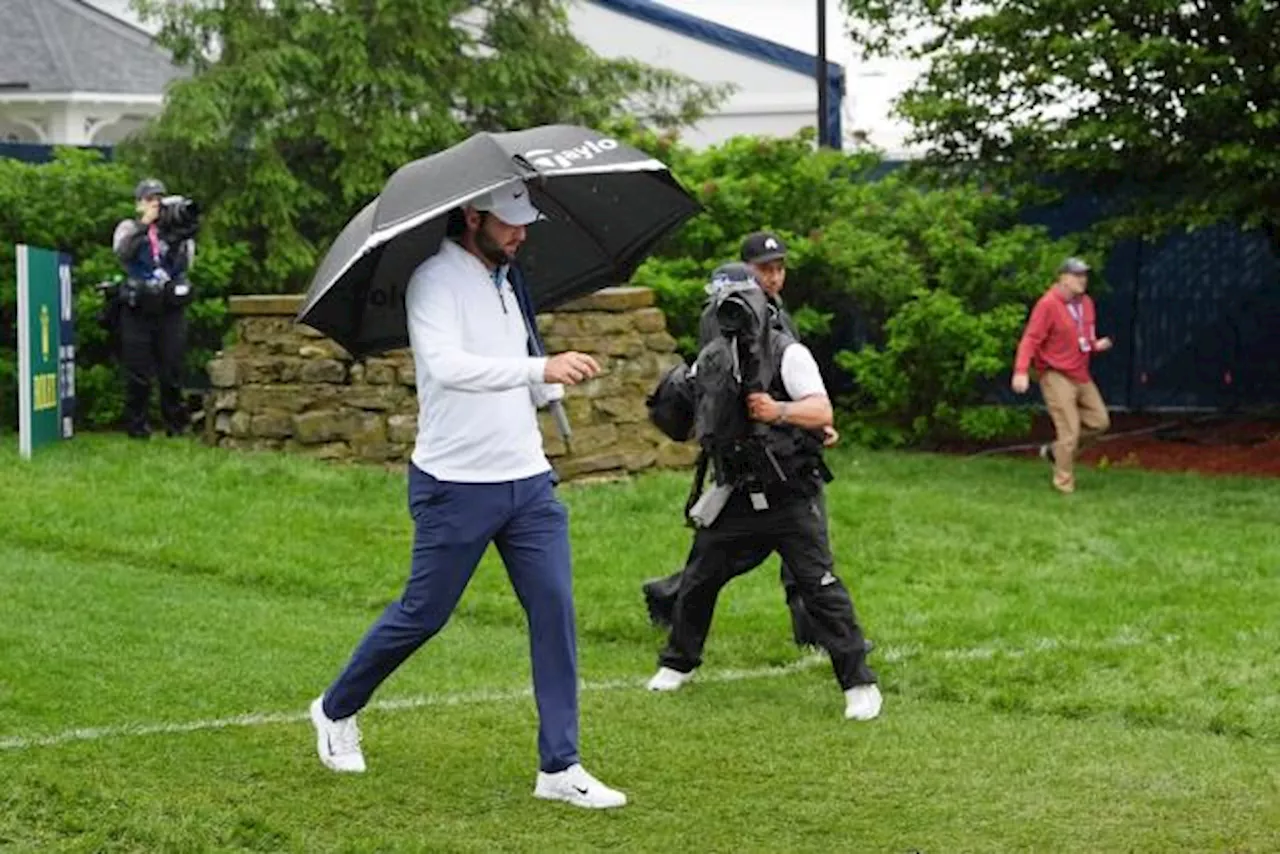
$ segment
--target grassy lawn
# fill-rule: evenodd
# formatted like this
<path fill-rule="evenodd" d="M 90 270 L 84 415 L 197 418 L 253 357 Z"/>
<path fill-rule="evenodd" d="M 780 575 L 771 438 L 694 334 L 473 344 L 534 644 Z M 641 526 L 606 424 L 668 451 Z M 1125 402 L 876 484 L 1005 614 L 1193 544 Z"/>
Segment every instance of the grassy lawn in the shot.
<path fill-rule="evenodd" d="M 829 665 L 793 647 L 774 561 L 724 591 L 699 680 L 675 696 L 643 692 L 663 636 L 647 622 L 638 585 L 679 565 L 690 538 L 679 517 L 688 478 L 661 474 L 626 483 L 563 488 L 572 515 L 583 678 L 583 754 L 588 768 L 632 797 L 628 808 L 597 814 L 532 799 L 536 728 L 522 615 L 499 562 L 490 554 L 446 629 L 387 683 L 363 719 L 369 775 L 339 778 L 318 764 L 305 711 L 404 579 L 410 535 L 403 474 L 212 450 L 190 442 L 83 436 L 26 464 L 8 449 L 0 456 L 0 851 L 364 851 L 1265 852 L 1280 851 L 1280 481 L 1082 471 L 1079 494 L 1065 499 L 1048 488 L 1048 472 L 1038 463 L 840 452 L 829 499 L 836 558 L 871 637 L 887 703 L 880 721 L 848 724 Z"/>

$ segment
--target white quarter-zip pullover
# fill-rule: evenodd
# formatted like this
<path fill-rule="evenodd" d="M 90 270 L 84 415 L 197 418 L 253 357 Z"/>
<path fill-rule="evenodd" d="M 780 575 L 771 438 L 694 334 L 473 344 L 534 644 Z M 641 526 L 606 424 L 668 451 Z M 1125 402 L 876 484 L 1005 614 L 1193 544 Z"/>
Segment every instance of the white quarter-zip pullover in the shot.
<path fill-rule="evenodd" d="M 550 470 L 544 451 L 534 402 L 557 396 L 560 388 L 543 384 L 546 359 L 528 356 L 528 332 L 510 283 L 504 275 L 499 284 L 484 264 L 452 240 L 445 239 L 439 252 L 415 269 L 405 293 L 409 336 L 414 359 L 419 407 L 417 438 L 411 460 L 419 469 L 442 481 L 491 483 L 524 479 Z"/>

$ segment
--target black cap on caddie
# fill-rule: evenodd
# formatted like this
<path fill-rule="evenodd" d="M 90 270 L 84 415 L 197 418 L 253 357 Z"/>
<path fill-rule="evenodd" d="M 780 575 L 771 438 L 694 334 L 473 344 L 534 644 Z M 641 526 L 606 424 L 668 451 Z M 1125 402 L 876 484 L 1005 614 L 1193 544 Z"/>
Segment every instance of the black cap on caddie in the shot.
<path fill-rule="evenodd" d="M 785 258 L 787 249 L 785 243 L 776 235 L 770 232 L 761 231 L 750 234 L 743 242 L 741 252 L 742 261 L 748 263 L 765 263 Z"/>

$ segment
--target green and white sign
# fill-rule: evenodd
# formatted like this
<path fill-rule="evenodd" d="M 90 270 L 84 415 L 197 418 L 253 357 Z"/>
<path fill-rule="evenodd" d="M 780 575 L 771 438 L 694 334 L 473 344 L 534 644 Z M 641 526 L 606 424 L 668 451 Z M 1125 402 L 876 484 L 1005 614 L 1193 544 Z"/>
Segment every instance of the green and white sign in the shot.
<path fill-rule="evenodd" d="M 19 244 L 16 248 L 17 278 L 19 396 L 19 443 L 22 456 L 29 458 L 35 448 L 73 436 L 75 392 L 74 371 L 75 350 L 70 257 L 58 252 Z"/>

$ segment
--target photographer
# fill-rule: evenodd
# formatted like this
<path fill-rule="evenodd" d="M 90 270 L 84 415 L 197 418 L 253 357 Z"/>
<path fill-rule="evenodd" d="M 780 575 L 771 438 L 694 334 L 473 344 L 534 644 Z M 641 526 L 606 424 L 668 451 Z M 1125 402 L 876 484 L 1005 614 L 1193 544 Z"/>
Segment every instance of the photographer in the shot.
<path fill-rule="evenodd" d="M 738 280 L 748 277 L 761 287 L 773 309 L 773 317 L 779 329 L 799 342 L 800 336 L 793 321 L 784 308 L 781 297 L 786 278 L 786 262 L 787 248 L 781 237 L 771 232 L 759 231 L 746 236 L 741 248 L 742 263 L 724 265 L 716 271 L 707 289 L 710 296 L 700 318 L 698 347 L 702 348 L 721 334 L 716 316 L 716 295 L 721 281 Z M 812 617 L 806 608 L 791 568 L 783 560 L 780 573 L 786 603 L 791 615 L 794 642 L 803 646 L 819 644 Z M 641 587 L 651 621 L 659 626 L 669 626 L 682 575 L 687 569 L 683 568 L 672 575 L 648 581 Z M 838 432 L 830 425 L 824 429 L 826 447 L 832 447 L 838 440 Z M 757 556 L 743 556 L 748 564 L 743 571 L 751 570 L 767 557 L 767 553 Z M 699 558 L 695 549 L 686 559 L 686 568 Z M 825 520 L 825 501 L 819 499 L 819 506 Z"/>
<path fill-rule="evenodd" d="M 681 576 L 667 645 L 659 659 L 660 669 L 647 685 L 653 691 L 674 691 L 683 686 L 698 668 L 720 590 L 733 578 L 753 569 L 767 554 L 778 551 L 790 569 L 811 619 L 818 644 L 827 650 L 845 699 L 845 718 L 865 721 L 879 716 L 882 700 L 873 671 L 866 665 L 868 647 L 847 589 L 836 575 L 822 503 L 824 484 L 832 478 L 822 459 L 823 431 L 832 425 L 832 405 L 810 350 L 778 326 L 767 294 L 750 280 L 725 282 L 713 299 L 718 336 L 700 352 L 691 374 L 693 432 L 703 449 L 687 515 L 697 528 L 691 561 Z M 704 492 L 701 485 L 709 470 L 714 473 L 714 484 Z"/>
<path fill-rule="evenodd" d="M 192 289 L 186 275 L 194 256 L 194 234 L 198 228 L 195 206 L 186 199 L 166 196 L 165 186 L 153 177 L 140 182 L 135 191 L 137 218 L 119 222 L 111 244 L 128 277 L 118 290 L 121 360 L 126 376 L 125 418 L 128 436 L 145 440 L 150 434 L 148 411 L 152 378 L 158 380 L 161 411 L 168 436 L 180 435 L 188 428 L 189 416 L 181 395 L 187 330 L 185 309 L 192 299 Z"/>

